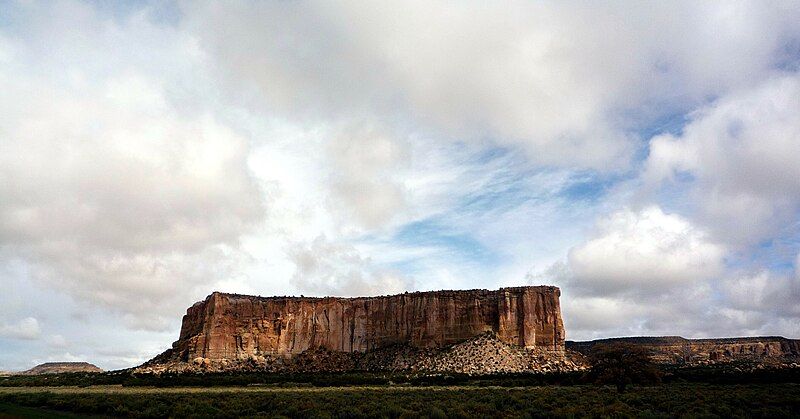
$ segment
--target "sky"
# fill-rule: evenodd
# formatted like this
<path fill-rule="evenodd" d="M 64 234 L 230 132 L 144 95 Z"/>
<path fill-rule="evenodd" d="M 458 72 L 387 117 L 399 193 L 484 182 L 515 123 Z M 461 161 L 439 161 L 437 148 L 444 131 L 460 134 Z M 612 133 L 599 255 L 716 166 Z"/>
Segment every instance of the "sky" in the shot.
<path fill-rule="evenodd" d="M 21 370 L 46 361 L 89 361 L 107 370 L 135 366 L 165 350 L 176 340 L 185 309 L 214 291 L 261 295 L 368 296 L 419 290 L 464 289 L 547 284 L 559 286 L 567 340 L 642 335 L 698 337 L 773 335 L 800 337 L 800 2 L 554 2 L 418 1 L 396 2 L 117 1 L 0 0 L 0 370 Z"/>

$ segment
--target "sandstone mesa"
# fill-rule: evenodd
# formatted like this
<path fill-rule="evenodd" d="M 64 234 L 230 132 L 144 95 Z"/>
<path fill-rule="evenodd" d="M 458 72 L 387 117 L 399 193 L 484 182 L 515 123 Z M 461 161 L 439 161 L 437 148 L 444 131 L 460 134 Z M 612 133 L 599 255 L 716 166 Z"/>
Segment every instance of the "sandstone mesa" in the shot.
<path fill-rule="evenodd" d="M 742 362 L 795 365 L 800 364 L 800 340 L 775 336 L 702 339 L 688 339 L 677 336 L 665 336 L 661 337 L 636 337 L 601 339 L 592 341 L 578 342 L 566 342 L 566 348 L 586 354 L 596 345 L 601 344 L 620 343 L 641 346 L 647 349 L 652 355 L 653 361 L 664 364 L 681 364 L 704 365 L 718 363 L 738 361 Z"/>
<path fill-rule="evenodd" d="M 144 372 L 192 369 L 192 366 L 207 369 L 232 369 L 303 370 L 301 363 L 309 364 L 311 370 L 385 369 L 438 370 L 442 365 L 457 364 L 440 358 L 449 353 L 454 357 L 470 357 L 479 364 L 486 364 L 484 371 L 536 370 L 558 367 L 569 362 L 564 357 L 565 336 L 559 301 L 560 289 L 552 286 L 527 286 L 485 290 L 414 292 L 388 296 L 347 298 L 327 297 L 257 297 L 216 292 L 189 308 L 183 319 L 180 336 L 170 349 L 138 369 Z M 477 362 L 484 354 L 490 362 Z M 501 353 L 515 355 L 503 357 Z"/>
<path fill-rule="evenodd" d="M 585 356 L 594 344 L 618 342 L 645 346 L 658 362 L 670 364 L 705 364 L 740 361 L 795 366 L 800 363 L 800 341 L 778 337 L 703 339 L 690 340 L 678 337 L 649 337 L 606 339 L 584 342 L 566 342 L 560 307 L 560 289 L 553 286 L 525 286 L 488 290 L 484 289 L 416 292 L 385 296 L 345 298 L 333 297 L 261 297 L 215 292 L 189 308 L 183 319 L 179 338 L 169 349 L 136 369 L 137 373 L 241 371 L 295 372 L 391 371 L 450 372 L 481 374 L 524 372 L 574 371 L 589 368 Z"/>

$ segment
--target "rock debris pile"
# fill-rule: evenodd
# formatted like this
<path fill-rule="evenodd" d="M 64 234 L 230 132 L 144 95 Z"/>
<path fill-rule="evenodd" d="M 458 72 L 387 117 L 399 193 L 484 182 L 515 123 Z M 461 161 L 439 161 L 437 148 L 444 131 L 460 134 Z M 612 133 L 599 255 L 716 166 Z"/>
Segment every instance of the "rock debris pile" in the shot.
<path fill-rule="evenodd" d="M 488 333 L 478 337 L 453 346 L 429 358 L 423 359 L 414 366 L 416 370 L 435 372 L 453 372 L 471 374 L 486 374 L 532 372 L 547 372 L 580 370 L 586 367 L 579 356 L 542 350 L 524 348 L 507 344 L 497 339 L 494 335 Z"/>
<path fill-rule="evenodd" d="M 406 345 L 397 345 L 363 353 L 333 351 L 323 348 L 314 348 L 292 357 L 268 356 L 249 356 L 234 360 L 213 360 L 206 358 L 197 358 L 189 362 L 147 363 L 137 369 L 137 373 L 191 372 L 258 371 L 278 373 L 339 372 L 358 371 L 385 372 L 460 373 L 471 375 L 480 375 L 508 373 L 573 371 L 586 369 L 587 365 L 582 355 L 571 351 L 562 352 L 526 348 L 508 344 L 498 339 L 494 333 L 488 332 L 465 341 L 442 348 L 416 348 Z"/>

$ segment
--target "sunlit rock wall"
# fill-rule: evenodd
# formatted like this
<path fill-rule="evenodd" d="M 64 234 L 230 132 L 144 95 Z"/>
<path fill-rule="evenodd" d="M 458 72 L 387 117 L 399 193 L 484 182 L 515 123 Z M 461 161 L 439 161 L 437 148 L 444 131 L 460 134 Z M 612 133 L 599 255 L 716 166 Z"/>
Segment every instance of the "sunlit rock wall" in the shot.
<path fill-rule="evenodd" d="M 363 352 L 395 344 L 407 344 L 415 347 L 436 348 L 459 342 L 488 331 L 495 332 L 499 339 L 510 344 L 559 352 L 564 350 L 564 332 L 559 303 L 560 289 L 550 286 L 504 288 L 494 291 L 480 290 L 417 292 L 390 296 L 348 298 L 262 297 L 215 293 L 189 308 L 184 316 L 179 340 L 173 344 L 174 354 L 187 361 L 197 358 L 217 359 L 238 359 L 254 355 L 270 355 L 291 356 L 312 348 L 320 348 L 344 352 Z"/>

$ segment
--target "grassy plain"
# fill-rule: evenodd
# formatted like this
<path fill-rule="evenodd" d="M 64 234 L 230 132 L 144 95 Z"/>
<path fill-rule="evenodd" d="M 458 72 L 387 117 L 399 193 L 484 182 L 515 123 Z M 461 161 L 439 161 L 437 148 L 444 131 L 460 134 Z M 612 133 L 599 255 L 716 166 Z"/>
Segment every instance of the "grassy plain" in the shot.
<path fill-rule="evenodd" d="M 800 384 L 784 383 L 728 385 L 696 383 L 672 383 L 651 387 L 634 387 L 620 395 L 613 388 L 588 385 L 519 387 L 475 386 L 413 386 L 405 385 L 342 387 L 247 386 L 243 387 L 177 387 L 167 388 L 111 386 L 63 387 L 0 387 L 0 418 L 5 409 L 16 409 L 11 416 L 36 417 L 38 412 L 51 413 L 55 411 L 103 417 L 288 417 L 293 418 L 428 417 L 432 418 L 457 417 L 768 417 L 800 417 Z"/>

